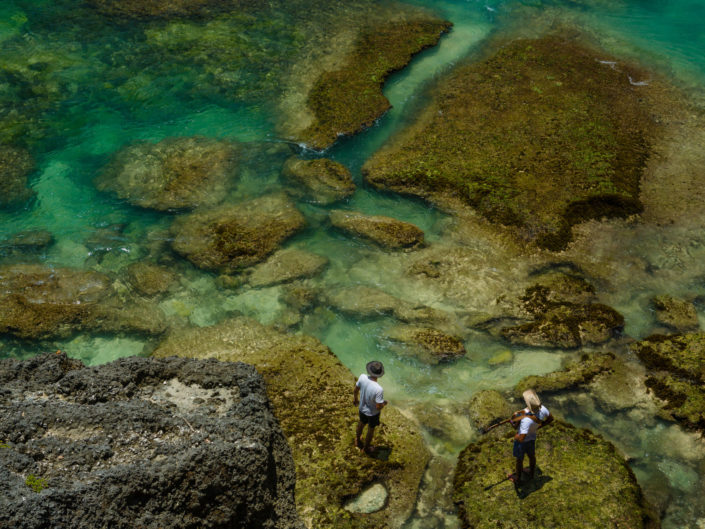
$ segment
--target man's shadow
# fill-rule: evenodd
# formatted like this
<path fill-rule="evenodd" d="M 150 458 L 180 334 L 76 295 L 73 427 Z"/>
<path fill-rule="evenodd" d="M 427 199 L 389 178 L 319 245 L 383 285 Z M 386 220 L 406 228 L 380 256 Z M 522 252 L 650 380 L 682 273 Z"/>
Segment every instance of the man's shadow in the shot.
<path fill-rule="evenodd" d="M 537 467 L 535 471 L 535 475 L 533 479 L 528 479 L 528 474 L 526 474 L 522 477 L 522 481 L 518 484 L 514 484 L 515 491 L 519 499 L 524 499 L 534 492 L 541 489 L 546 483 L 550 482 L 553 478 L 550 476 L 543 474 L 541 470 Z M 488 490 L 507 481 L 510 481 L 509 478 L 505 478 L 484 488 L 484 490 Z"/>

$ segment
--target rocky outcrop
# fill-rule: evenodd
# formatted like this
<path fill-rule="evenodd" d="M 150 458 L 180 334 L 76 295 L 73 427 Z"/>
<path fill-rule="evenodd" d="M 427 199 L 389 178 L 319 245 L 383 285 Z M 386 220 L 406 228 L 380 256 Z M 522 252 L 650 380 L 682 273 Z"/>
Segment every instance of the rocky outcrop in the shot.
<path fill-rule="evenodd" d="M 512 343 L 544 347 L 576 348 L 588 344 L 599 344 L 607 341 L 617 334 L 624 326 L 624 317 L 609 306 L 597 303 L 577 303 L 565 301 L 566 297 L 549 286 L 538 284 L 527 289 L 521 299 L 525 311 L 533 317 L 533 321 L 502 329 L 502 336 Z"/>
<path fill-rule="evenodd" d="M 536 444 L 537 470 L 534 479 L 515 487 L 506 479 L 506 472 L 515 465 L 511 455 L 511 436 L 499 439 L 487 435 L 464 449 L 459 456 L 455 473 L 453 496 L 463 528 L 487 529 L 496 527 L 499 519 L 505 527 L 523 527 L 529 519 L 536 527 L 574 527 L 602 529 L 607 526 L 635 528 L 659 528 L 659 521 L 645 501 L 634 475 L 614 446 L 600 436 L 557 420 L 551 426 L 540 430 Z"/>
<path fill-rule="evenodd" d="M 483 390 L 476 393 L 472 398 L 468 407 L 468 413 L 471 420 L 476 427 L 482 431 L 484 431 L 489 427 L 502 421 L 509 418 L 514 410 L 502 394 L 495 390 Z M 495 435 L 501 435 L 505 432 L 499 427 L 494 429 Z"/>
<path fill-rule="evenodd" d="M 489 59 L 460 66 L 438 86 L 431 104 L 420 114 L 416 122 L 395 137 L 362 166 L 366 181 L 375 187 L 447 202 L 461 199 L 493 223 L 510 227 L 519 237 L 551 250 L 563 250 L 572 239 L 572 226 L 590 218 L 627 217 L 644 209 L 639 199 L 639 184 L 649 151 L 649 139 L 654 125 L 639 89 L 629 83 L 629 76 L 645 77 L 620 61 L 616 69 L 594 58 L 606 54 L 583 47 L 574 40 L 546 37 L 540 39 L 508 41 Z"/>
<path fill-rule="evenodd" d="M 249 284 L 254 287 L 262 287 L 291 282 L 295 280 L 309 278 L 317 275 L 323 271 L 328 264 L 328 258 L 313 253 L 293 248 L 279 251 L 274 254 L 267 260 L 254 268 L 248 278 Z"/>
<path fill-rule="evenodd" d="M 462 339 L 432 328 L 409 325 L 398 325 L 387 331 L 387 337 L 405 345 L 410 352 L 426 363 L 433 364 L 454 360 L 465 355 L 466 350 Z"/>
<path fill-rule="evenodd" d="M 235 205 L 223 205 L 213 209 L 200 211 L 177 218 L 172 225 L 171 232 L 174 238 L 171 245 L 175 251 L 185 257 L 199 268 L 228 272 L 234 272 L 262 261 L 279 248 L 280 244 L 303 227 L 305 223 L 304 217 L 284 195 L 268 195 Z"/>
<path fill-rule="evenodd" d="M 349 170 L 343 165 L 330 159 L 324 158 L 309 160 L 305 160 L 295 157 L 291 157 L 284 164 L 281 174 L 284 179 L 295 186 L 294 191 L 296 195 L 301 196 L 311 202 L 326 205 L 347 198 L 355 192 L 356 188 Z"/>
<path fill-rule="evenodd" d="M 295 512 L 294 498 L 295 472 L 290 450 L 267 401 L 263 380 L 251 365 L 210 360 L 125 358 L 102 366 L 88 368 L 62 354 L 47 354 L 23 362 L 0 360 L 0 525 L 20 529 L 37 529 L 50 526 L 56 529 L 132 528 L 205 527 L 304 529 Z"/>
<path fill-rule="evenodd" d="M 235 176 L 237 152 L 233 143 L 204 137 L 166 138 L 158 143 L 140 143 L 126 147 L 118 152 L 96 180 L 98 190 L 113 192 L 120 198 L 140 207 L 164 211 L 191 209 L 201 206 L 214 206 L 224 199 Z"/>
<path fill-rule="evenodd" d="M 524 378 L 515 386 L 514 391 L 516 397 L 520 397 L 528 389 L 534 389 L 540 394 L 547 394 L 587 384 L 597 375 L 611 370 L 616 357 L 611 353 L 587 353 L 582 355 L 580 359 L 569 363 L 561 370 L 539 376 L 529 376 Z"/>
<path fill-rule="evenodd" d="M 659 399 L 664 416 L 677 421 L 692 429 L 705 430 L 705 391 L 702 387 L 705 383 L 705 333 L 666 336 L 660 335 L 653 335 L 642 341 L 632 344 L 631 348 L 649 369 L 645 384 Z"/>
<path fill-rule="evenodd" d="M 695 306 L 690 302 L 667 295 L 661 295 L 653 298 L 652 302 L 655 313 L 656 321 L 661 325 L 672 331 L 680 333 L 692 332 L 698 330 L 699 324 Z"/>
<path fill-rule="evenodd" d="M 336 228 L 350 235 L 369 240 L 386 249 L 414 249 L 424 245 L 424 233 L 415 225 L 385 216 L 367 215 L 358 212 L 339 210 L 333 210 L 329 216 L 330 222 Z"/>
<path fill-rule="evenodd" d="M 299 131 L 294 139 L 314 149 L 320 150 L 330 147 L 341 135 L 352 135 L 370 126 L 390 108 L 390 104 L 382 92 L 384 81 L 389 74 L 406 66 L 416 53 L 437 43 L 441 35 L 450 28 L 451 23 L 429 16 L 419 15 L 406 20 L 389 20 L 373 24 L 362 32 L 354 44 L 353 49 L 343 60 L 339 68 L 323 72 L 315 82 L 308 95 L 306 103 L 313 115 L 313 122 L 306 129 Z"/>
<path fill-rule="evenodd" d="M 357 410 L 352 404 L 352 389 L 355 378 L 337 359 L 330 350 L 315 339 L 302 335 L 287 335 L 245 318 L 234 318 L 214 326 L 176 332 L 167 338 L 154 352 L 156 357 L 179 356 L 244 361 L 255 365 L 264 378 L 272 408 L 291 447 L 296 467 L 296 499 L 298 512 L 308 527 L 320 529 L 400 528 L 413 509 L 422 475 L 429 457 L 419 430 L 391 404 L 384 410 L 376 444 L 385 448 L 379 458 L 367 457 L 353 446 Z M 371 514 L 352 514 L 343 509 L 344 502 L 358 495 L 374 483 L 382 483 L 389 494 L 385 507 Z"/>
<path fill-rule="evenodd" d="M 0 145 L 0 208 L 13 207 L 22 204 L 31 198 L 34 193 L 27 185 L 27 176 L 34 168 L 34 161 L 28 152 L 22 149 L 5 145 Z"/>
<path fill-rule="evenodd" d="M 66 337 L 78 331 L 95 332 L 122 332 L 154 335 L 162 333 L 166 327 L 165 317 L 159 308 L 152 304 L 121 298 L 113 287 L 109 276 L 95 272 L 63 268 L 51 268 L 38 265 L 15 265 L 0 267 L 0 334 L 7 334 L 26 339 L 41 339 Z"/>
<path fill-rule="evenodd" d="M 136 291 L 145 296 L 152 297 L 167 292 L 176 279 L 175 274 L 167 268 L 156 264 L 144 261 L 140 261 L 132 264 L 127 267 L 128 278 L 130 283 Z"/>

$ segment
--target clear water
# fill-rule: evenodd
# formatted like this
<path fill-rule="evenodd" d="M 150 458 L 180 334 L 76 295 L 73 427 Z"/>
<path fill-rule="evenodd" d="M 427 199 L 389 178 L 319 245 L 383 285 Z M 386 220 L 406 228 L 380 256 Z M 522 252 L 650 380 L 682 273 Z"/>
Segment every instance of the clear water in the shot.
<path fill-rule="evenodd" d="M 40 260 L 54 266 L 95 267 L 111 273 L 144 256 L 139 240 L 150 226 L 168 226 L 171 217 L 137 209 L 95 190 L 92 181 L 113 152 L 131 142 L 197 134 L 272 145 L 271 153 L 253 159 L 233 195 L 242 199 L 279 189 L 278 172 L 283 157 L 274 125 L 278 92 L 271 73 L 287 68 L 307 38 L 295 30 L 302 14 L 286 9 L 268 22 L 222 18 L 210 24 L 203 21 L 174 26 L 166 33 L 155 32 L 162 23 L 109 24 L 78 0 L 0 2 L 0 69 L 13 73 L 15 81 L 0 83 L 0 103 L 28 112 L 27 126 L 11 134 L 12 140 L 27 145 L 38 165 L 30 183 L 37 197 L 20 211 L 0 211 L 0 238 L 18 231 L 36 228 L 51 230 L 57 241 Z M 413 0 L 452 21 L 455 27 L 436 48 L 421 53 L 406 70 L 391 76 L 384 91 L 394 108 L 368 131 L 340 142 L 325 154 L 349 166 L 360 188 L 352 198 L 338 207 L 394 216 L 422 227 L 431 243 L 445 243 L 450 221 L 445 215 L 422 202 L 375 192 L 362 184 L 360 169 L 365 160 L 412 117 L 425 102 L 425 88 L 455 64 L 480 52 L 493 36 L 502 33 L 528 35 L 539 33 L 557 21 L 577 25 L 617 56 L 636 59 L 684 88 L 696 101 L 705 101 L 705 4 L 694 0 L 551 1 Z M 440 409 L 448 423 L 446 435 L 426 435 L 429 446 L 439 460 L 452 461 L 459 450 L 477 435 L 461 418 L 460 410 L 476 391 L 488 388 L 509 389 L 525 375 L 551 372 L 576 353 L 511 347 L 485 334 L 464 329 L 468 356 L 452 364 L 429 366 L 405 355 L 385 335 L 394 322 L 389 319 L 362 322 L 340 317 L 324 306 L 304 319 L 303 330 L 323 340 L 356 375 L 373 356 L 386 364 L 385 391 L 390 401 L 412 415 L 423 409 Z M 705 450 L 702 441 L 671 423 L 626 413 L 605 414 L 577 394 L 554 401 L 553 409 L 576 423 L 596 429 L 613 441 L 626 455 L 648 495 L 669 495 L 664 528 L 705 526 L 704 488 Z M 634 229 L 627 246 L 597 241 L 600 250 L 617 260 L 644 259 L 659 272 L 644 276 L 620 272 L 603 299 L 626 315 L 626 334 L 639 338 L 649 333 L 652 324 L 646 301 L 656 292 L 695 296 L 705 294 L 704 218 L 695 229 Z M 324 219 L 329 208 L 300 204 L 311 227 L 289 244 L 328 256 L 332 264 L 317 283 L 324 288 L 355 285 L 376 286 L 404 300 L 455 311 L 458 303 L 418 289 L 402 279 L 403 261 L 326 230 Z M 245 313 L 265 323 L 276 323 L 284 313 L 280 287 L 232 291 L 220 289 L 212 275 L 191 269 L 182 279 L 180 290 L 160 304 L 165 313 L 199 325 L 210 325 L 235 312 Z M 201 33 L 229 47 L 228 24 L 236 24 L 251 53 L 242 59 L 237 79 L 218 77 L 218 72 L 171 66 L 178 54 L 168 55 L 163 43 L 190 42 Z M 143 352 L 145 342 L 134 337 L 80 336 L 35 347 L 8 339 L 0 340 L 0 356 L 25 356 L 50 348 L 60 348 L 92 365 Z M 428 494 L 434 504 L 421 507 L 409 527 L 457 527 L 447 503 Z M 98 264 L 87 241 L 96 230 L 113 224 L 128 226 L 106 257 Z M 50 101 L 37 115 L 26 109 L 26 92 L 12 90 L 17 78 Z M 494 365 L 490 359 L 510 349 L 510 361 Z M 441 486 L 430 479 L 427 489 Z M 314 4 L 311 11 L 328 9 Z"/>

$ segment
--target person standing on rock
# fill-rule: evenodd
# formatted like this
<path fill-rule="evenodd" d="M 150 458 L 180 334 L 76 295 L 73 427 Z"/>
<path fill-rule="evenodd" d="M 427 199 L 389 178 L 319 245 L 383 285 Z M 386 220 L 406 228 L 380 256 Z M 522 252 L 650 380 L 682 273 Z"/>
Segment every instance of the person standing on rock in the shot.
<path fill-rule="evenodd" d="M 533 479 L 536 465 L 535 448 L 535 442 L 538 429 L 549 424 L 553 421 L 553 417 L 547 408 L 541 404 L 539 397 L 533 389 L 528 389 L 522 394 L 527 407 L 514 413 L 510 421 L 512 425 L 517 428 L 517 433 L 514 438 L 513 455 L 516 460 L 516 466 L 515 473 L 509 473 L 508 478 L 516 484 L 520 484 L 523 474 L 523 463 L 524 455 L 528 455 L 530 465 L 527 478 Z"/>
<path fill-rule="evenodd" d="M 384 375 L 384 367 L 382 363 L 378 361 L 372 361 L 366 364 L 367 374 L 361 374 L 357 379 L 354 390 L 354 405 L 359 407 L 359 420 L 356 431 L 355 440 L 355 446 L 358 448 L 363 448 L 366 454 L 373 454 L 376 450 L 371 444 L 375 429 L 380 423 L 380 416 L 382 408 L 388 403 L 383 396 L 383 389 L 377 380 Z M 366 424 L 368 428 L 363 447 L 362 440 L 362 434 Z"/>

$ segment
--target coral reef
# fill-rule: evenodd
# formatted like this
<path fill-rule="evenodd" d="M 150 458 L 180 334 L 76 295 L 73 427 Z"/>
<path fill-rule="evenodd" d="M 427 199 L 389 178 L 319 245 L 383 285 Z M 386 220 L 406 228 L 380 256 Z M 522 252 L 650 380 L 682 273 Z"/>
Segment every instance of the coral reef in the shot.
<path fill-rule="evenodd" d="M 246 318 L 234 318 L 215 326 L 174 332 L 154 352 L 154 356 L 165 357 L 173 355 L 247 362 L 255 365 L 264 378 L 272 408 L 291 447 L 296 469 L 296 501 L 299 514 L 308 527 L 338 529 L 363 528 L 377 529 L 400 528 L 412 511 L 421 479 L 428 459 L 428 454 L 418 429 L 392 405 L 383 410 L 382 424 L 377 433 L 376 444 L 385 447 L 383 457 L 372 458 L 364 455 L 353 446 L 354 431 L 357 420 L 357 410 L 352 404 L 352 389 L 355 378 L 337 359 L 330 350 L 314 339 L 303 335 L 285 335 Z M 353 514 L 343 508 L 344 501 L 358 495 L 376 481 L 385 485 L 389 493 L 385 508 L 370 514 Z"/>
<path fill-rule="evenodd" d="M 283 241 L 304 227 L 305 219 L 292 203 L 282 195 L 270 195 L 261 197 L 236 205 L 228 204 L 212 209 L 199 211 L 177 218 L 172 225 L 171 232 L 174 238 L 172 248 L 200 268 L 229 272 L 234 272 L 262 261 L 275 251 Z"/>
<path fill-rule="evenodd" d="M 365 163 L 363 170 L 367 182 L 376 187 L 441 200 L 448 195 L 460 198 L 492 222 L 513 227 L 520 238 L 552 250 L 564 249 L 571 239 L 571 226 L 590 218 L 623 217 L 640 212 L 639 182 L 649 150 L 650 129 L 654 128 L 637 88 L 629 83 L 628 73 L 635 75 L 628 67 L 614 69 L 596 59 L 597 52 L 566 39 L 546 37 L 540 39 L 508 41 L 492 58 L 458 67 L 436 91 L 434 100 L 413 125 L 403 131 Z"/>
<path fill-rule="evenodd" d="M 294 500 L 295 473 L 291 453 L 267 400 L 263 380 L 251 365 L 210 360 L 128 358 L 91 368 L 62 354 L 47 354 L 24 361 L 0 360 L 0 440 L 0 525 L 20 529 L 38 529 L 48 524 L 57 529 L 90 529 L 108 526 L 118 528 L 209 527 L 299 529 L 304 527 L 296 514 Z"/>

